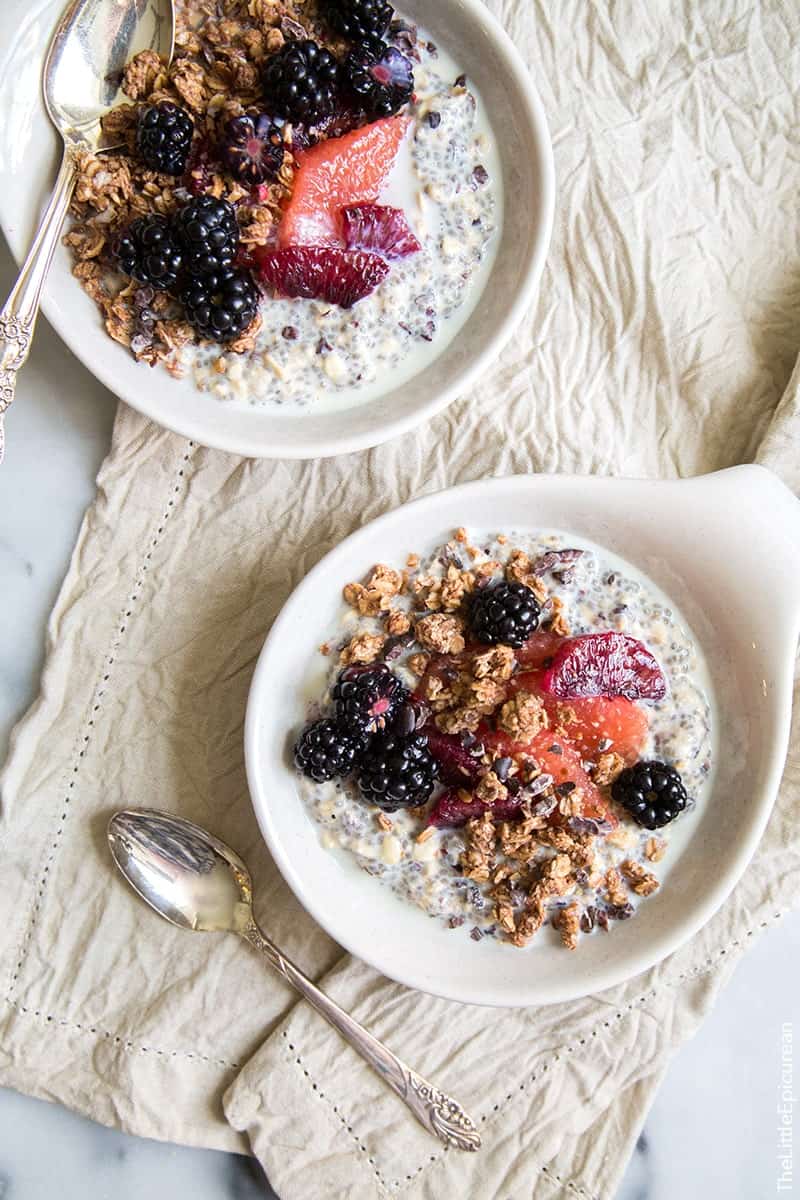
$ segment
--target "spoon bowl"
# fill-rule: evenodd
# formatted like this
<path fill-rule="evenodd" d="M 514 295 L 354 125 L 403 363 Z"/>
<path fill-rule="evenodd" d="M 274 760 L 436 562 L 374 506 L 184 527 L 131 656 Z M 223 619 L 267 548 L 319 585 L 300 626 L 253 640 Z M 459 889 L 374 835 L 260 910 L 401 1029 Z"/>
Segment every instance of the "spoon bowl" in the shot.
<path fill-rule="evenodd" d="M 205 932 L 244 932 L 251 920 L 252 887 L 249 872 L 238 855 L 214 836 L 188 821 L 151 810 L 125 811 L 113 815 L 108 828 L 108 841 L 116 865 L 140 897 L 169 922 L 184 929 Z"/>
<path fill-rule="evenodd" d="M 144 50 L 152 50 L 170 62 L 174 47 L 174 18 L 172 0 L 73 0 L 64 13 L 53 36 L 44 65 L 43 80 L 44 101 L 50 118 L 67 145 L 82 146 L 92 150 L 112 148 L 103 144 L 101 118 L 108 110 L 126 99 L 121 89 L 124 67 L 133 56 Z"/>
<path fill-rule="evenodd" d="M 107 837 L 115 863 L 139 896 L 170 923 L 188 931 L 235 932 L 261 953 L 285 980 L 295 987 L 389 1085 L 423 1126 L 445 1144 L 471 1153 L 477 1150 L 482 1142 L 474 1122 L 458 1103 L 416 1073 L 307 978 L 260 929 L 253 916 L 251 878 L 244 863 L 235 852 L 209 832 L 184 819 L 153 810 L 124 810 L 111 817 Z"/>

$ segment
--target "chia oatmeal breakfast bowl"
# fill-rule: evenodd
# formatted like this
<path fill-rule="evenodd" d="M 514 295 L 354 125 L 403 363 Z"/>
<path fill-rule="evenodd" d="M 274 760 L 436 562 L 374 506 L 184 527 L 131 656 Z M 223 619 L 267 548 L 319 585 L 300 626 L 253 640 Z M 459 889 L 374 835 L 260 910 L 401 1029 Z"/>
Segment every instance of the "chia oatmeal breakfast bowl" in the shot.
<path fill-rule="evenodd" d="M 511 41 L 480 0 L 410 0 L 396 8 L 386 0 L 175 0 L 175 53 L 169 65 L 150 50 L 133 56 L 122 79 L 125 100 L 104 118 L 104 134 L 117 149 L 97 156 L 78 152 L 78 179 L 65 236 L 51 268 L 43 308 L 59 334 L 103 383 L 153 420 L 204 444 L 253 457 L 314 458 L 373 446 L 422 422 L 465 391 L 490 364 L 532 303 L 549 241 L 554 203 L 552 148 L 536 88 Z M 45 116 L 31 64 L 44 49 L 61 0 L 33 13 L 19 0 L 10 0 L 12 12 L 0 41 L 0 101 L 11 115 L 0 148 L 0 220 L 15 256 L 25 256 L 43 197 L 52 185 L 55 136 Z"/>
<path fill-rule="evenodd" d="M 332 550 L 295 590 L 266 639 L 251 687 L 245 737 L 248 779 L 258 822 L 282 874 L 313 917 L 342 945 L 391 978 L 428 992 L 467 1002 L 507 1006 L 564 1001 L 619 983 L 667 956 L 710 918 L 744 871 L 770 813 L 786 754 L 800 610 L 800 504 L 762 468 L 746 467 L 677 483 L 541 476 L 482 481 L 423 498 L 370 523 Z"/>

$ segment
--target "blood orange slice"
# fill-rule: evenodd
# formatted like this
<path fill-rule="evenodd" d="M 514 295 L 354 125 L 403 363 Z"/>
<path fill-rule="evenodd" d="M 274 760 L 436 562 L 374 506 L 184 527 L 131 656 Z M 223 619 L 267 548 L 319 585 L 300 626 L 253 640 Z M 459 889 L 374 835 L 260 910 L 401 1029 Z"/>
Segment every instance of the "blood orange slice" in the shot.
<path fill-rule="evenodd" d="M 409 117 L 400 115 L 380 120 L 336 138 L 331 138 L 300 154 L 292 195 L 281 222 L 278 238 L 281 247 L 298 244 L 328 246 L 341 244 L 340 212 L 344 207 L 375 201 L 385 183 L 396 158 L 409 124 Z"/>

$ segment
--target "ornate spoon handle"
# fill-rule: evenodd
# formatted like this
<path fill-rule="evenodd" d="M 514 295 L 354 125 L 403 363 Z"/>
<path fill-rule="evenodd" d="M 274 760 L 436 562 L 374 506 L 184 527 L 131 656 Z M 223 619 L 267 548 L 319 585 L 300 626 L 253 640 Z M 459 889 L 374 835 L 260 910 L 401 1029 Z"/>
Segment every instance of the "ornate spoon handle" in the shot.
<path fill-rule="evenodd" d="M 420 1123 L 444 1143 L 466 1151 L 477 1151 L 481 1144 L 481 1138 L 472 1120 L 459 1104 L 429 1083 L 406 1065 L 318 988 L 264 935 L 252 919 L 242 934 L 249 943 L 264 954 L 277 971 L 307 999 L 403 1100 Z"/>
<path fill-rule="evenodd" d="M 27 359 L 34 328 L 39 309 L 43 287 L 75 186 L 76 176 L 71 149 L 66 147 L 55 186 L 30 250 L 16 283 L 0 313 L 0 463 L 3 459 L 4 447 L 3 416 L 14 399 L 17 373 Z"/>

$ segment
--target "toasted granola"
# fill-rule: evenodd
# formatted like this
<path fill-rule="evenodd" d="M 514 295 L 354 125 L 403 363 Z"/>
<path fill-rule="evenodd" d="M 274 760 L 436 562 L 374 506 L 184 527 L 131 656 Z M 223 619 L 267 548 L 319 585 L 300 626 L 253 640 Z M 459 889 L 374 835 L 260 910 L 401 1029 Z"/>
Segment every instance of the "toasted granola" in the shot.
<path fill-rule="evenodd" d="M 612 784 L 618 777 L 624 768 L 625 762 L 621 755 L 613 751 L 599 755 L 592 772 L 592 778 L 597 785 L 604 786 Z"/>
<path fill-rule="evenodd" d="M 456 617 L 435 613 L 416 621 L 416 635 L 417 639 L 424 649 L 441 654 L 458 654 L 465 649 L 465 642 L 462 624 Z"/>
<path fill-rule="evenodd" d="M 617 907 L 623 907 L 628 901 L 628 896 L 620 872 L 617 868 L 609 868 L 605 875 L 605 887 L 608 900 L 611 905 Z"/>
<path fill-rule="evenodd" d="M 548 716 L 542 700 L 531 693 L 518 692 L 502 705 L 498 719 L 498 726 L 518 742 L 530 741 L 542 730 L 548 727 Z"/>
<path fill-rule="evenodd" d="M 482 883 L 489 880 L 494 862 L 494 850 L 496 838 L 496 831 L 490 813 L 486 812 L 483 817 L 474 819 L 468 822 L 466 827 L 467 847 L 461 858 L 461 868 L 465 877 Z"/>
<path fill-rule="evenodd" d="M 563 945 L 570 950 L 575 950 L 578 944 L 580 928 L 581 910 L 577 901 L 558 911 L 557 920 L 557 925 Z"/>
<path fill-rule="evenodd" d="M 648 896 L 654 893 L 660 886 L 658 879 L 646 870 L 643 865 L 631 859 L 627 859 L 621 863 L 619 869 L 636 894 L 642 896 Z"/>
<path fill-rule="evenodd" d="M 382 635 L 364 632 L 354 636 L 348 644 L 340 653 L 339 660 L 342 665 L 370 664 L 376 661 L 380 656 L 386 640 Z"/>

